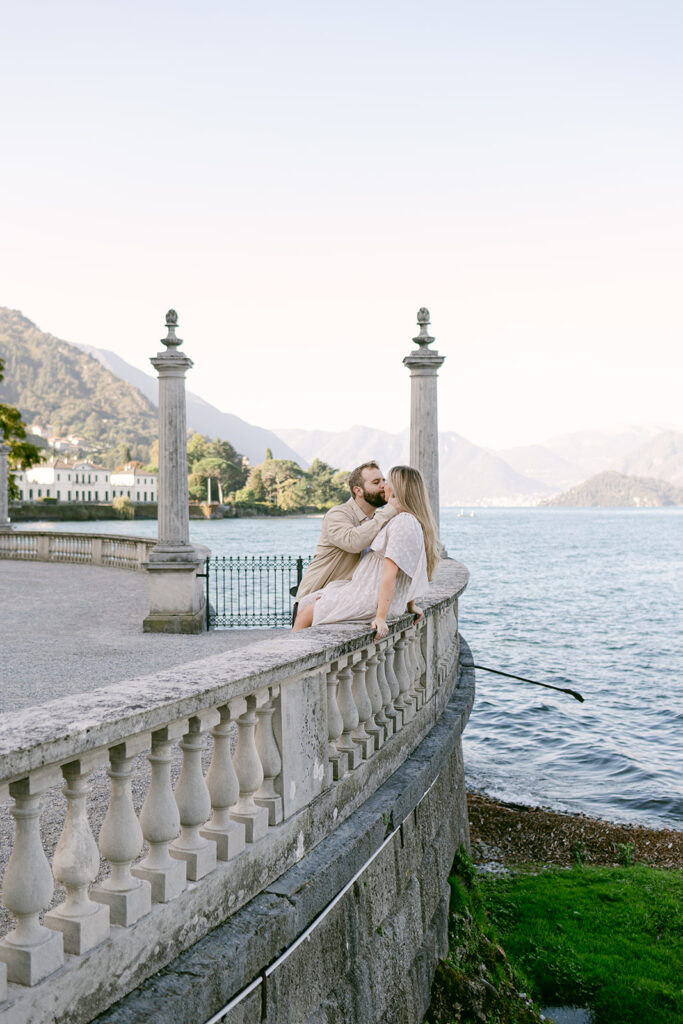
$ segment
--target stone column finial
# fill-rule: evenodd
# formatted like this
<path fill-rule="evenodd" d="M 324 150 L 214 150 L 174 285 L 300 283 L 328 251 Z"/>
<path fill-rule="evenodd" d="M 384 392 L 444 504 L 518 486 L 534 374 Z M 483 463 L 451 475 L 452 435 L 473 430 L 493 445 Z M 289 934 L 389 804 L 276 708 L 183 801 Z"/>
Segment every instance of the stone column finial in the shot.
<path fill-rule="evenodd" d="M 0 441 L 0 531 L 7 531 L 11 529 L 9 514 L 9 467 L 8 458 L 10 450 L 9 446 Z"/>
<path fill-rule="evenodd" d="M 428 333 L 430 314 L 426 307 L 421 307 L 416 315 L 420 333 L 412 339 L 418 347 L 402 360 L 404 364 L 411 372 L 410 464 L 422 473 L 437 526 L 439 525 L 439 472 L 438 449 L 437 382 L 438 371 L 446 358 L 429 347 L 436 339 Z"/>
<path fill-rule="evenodd" d="M 179 315 L 171 308 L 166 315 L 167 336 L 160 341 L 166 348 L 150 360 L 159 376 L 159 453 L 158 504 L 158 541 L 150 553 L 146 567 L 150 575 L 150 613 L 143 622 L 144 631 L 195 633 L 202 630 L 204 622 L 204 601 L 196 576 L 201 560 L 196 549 L 189 541 L 189 503 L 188 494 L 185 374 L 193 365 L 192 360 L 178 350 L 183 341 L 176 336 Z"/>

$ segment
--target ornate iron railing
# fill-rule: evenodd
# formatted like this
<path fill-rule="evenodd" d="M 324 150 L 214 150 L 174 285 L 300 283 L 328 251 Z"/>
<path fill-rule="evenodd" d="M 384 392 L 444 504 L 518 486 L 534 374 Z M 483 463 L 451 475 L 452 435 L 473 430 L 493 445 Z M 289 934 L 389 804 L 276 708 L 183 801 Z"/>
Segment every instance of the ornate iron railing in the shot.
<path fill-rule="evenodd" d="M 258 627 L 285 627 L 291 624 L 293 601 L 292 591 L 296 589 L 312 556 L 274 555 L 256 556 L 229 556 L 209 558 L 206 563 L 206 592 L 207 628 Z"/>

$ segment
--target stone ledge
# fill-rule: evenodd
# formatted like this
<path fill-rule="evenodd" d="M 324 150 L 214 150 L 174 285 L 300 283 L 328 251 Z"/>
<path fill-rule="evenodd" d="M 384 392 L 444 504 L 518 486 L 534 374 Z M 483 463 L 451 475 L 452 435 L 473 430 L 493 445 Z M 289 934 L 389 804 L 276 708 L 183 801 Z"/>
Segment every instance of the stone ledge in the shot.
<path fill-rule="evenodd" d="M 0 778 L 7 782 L 20 778 L 43 765 L 71 760 L 88 751 L 112 745 L 132 735 L 163 727 L 170 721 L 191 716 L 209 705 L 217 706 L 235 697 L 247 694 L 315 669 L 368 645 L 373 633 L 364 626 L 350 624 L 322 627 L 265 641 L 97 690 L 64 698 L 16 713 L 0 715 Z M 448 560 L 442 563 L 424 603 L 425 613 L 433 613 L 444 607 L 464 590 L 469 578 L 468 570 L 458 562 Z M 395 621 L 398 626 L 409 624 L 411 616 L 407 615 Z"/>

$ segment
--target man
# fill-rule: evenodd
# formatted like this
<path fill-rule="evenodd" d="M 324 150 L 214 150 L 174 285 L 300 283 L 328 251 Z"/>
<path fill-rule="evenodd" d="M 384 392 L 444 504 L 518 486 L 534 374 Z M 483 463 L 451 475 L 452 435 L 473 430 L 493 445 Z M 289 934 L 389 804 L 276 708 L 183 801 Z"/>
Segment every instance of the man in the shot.
<path fill-rule="evenodd" d="M 304 596 L 323 587 L 332 580 L 350 579 L 364 549 L 368 547 L 381 529 L 397 512 L 393 505 L 387 504 L 384 494 L 385 479 L 377 463 L 371 460 L 352 470 L 348 482 L 352 497 L 348 501 L 329 510 L 323 518 L 320 538 L 313 558 L 306 570 L 296 593 L 297 602 L 293 610 L 295 618 L 298 601 Z"/>

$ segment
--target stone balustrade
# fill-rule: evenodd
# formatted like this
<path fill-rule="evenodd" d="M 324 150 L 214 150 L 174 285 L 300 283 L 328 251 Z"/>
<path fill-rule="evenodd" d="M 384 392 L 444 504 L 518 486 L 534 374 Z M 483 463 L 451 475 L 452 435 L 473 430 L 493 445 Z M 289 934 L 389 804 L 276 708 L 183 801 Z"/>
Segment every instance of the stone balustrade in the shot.
<path fill-rule="evenodd" d="M 0 718 L 0 794 L 11 801 L 16 836 L 4 874 L 2 899 L 13 920 L 13 929 L 0 940 L 0 1023 L 88 1022 L 226 920 L 322 842 L 385 784 L 437 724 L 458 680 L 457 601 L 469 578 L 464 565 L 444 560 L 424 602 L 425 618 L 416 625 L 408 614 L 391 625 L 389 637 L 376 645 L 368 628 L 348 623 L 289 634 L 172 669 Z M 16 532 L 12 542 L 61 560 L 96 559 L 91 537 Z M 56 785 L 61 785 L 66 804 L 61 835 L 50 865 L 41 838 L 41 809 L 57 805 Z M 108 807 L 96 840 L 88 797 L 103 769 L 108 777 Z M 127 557 L 130 565 L 149 541 L 125 540 L 117 554 L 102 536 L 100 558 Z M 62 886 L 63 898 L 55 906 L 54 885 Z M 174 786 L 174 755 L 181 760 Z M 139 812 L 134 794 L 145 791 Z"/>
<path fill-rule="evenodd" d="M 148 559 L 149 553 L 156 543 L 156 538 L 129 537 L 101 534 L 70 533 L 58 531 L 12 531 L 0 532 L 0 558 L 55 562 L 79 563 L 110 567 L 141 570 Z"/>

